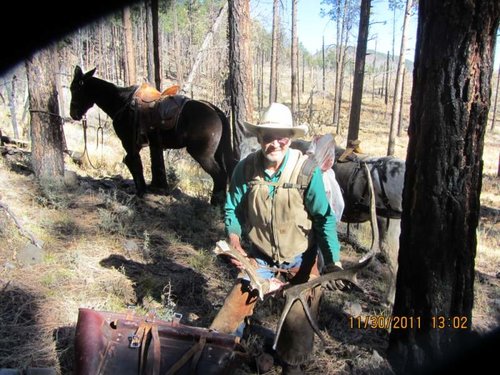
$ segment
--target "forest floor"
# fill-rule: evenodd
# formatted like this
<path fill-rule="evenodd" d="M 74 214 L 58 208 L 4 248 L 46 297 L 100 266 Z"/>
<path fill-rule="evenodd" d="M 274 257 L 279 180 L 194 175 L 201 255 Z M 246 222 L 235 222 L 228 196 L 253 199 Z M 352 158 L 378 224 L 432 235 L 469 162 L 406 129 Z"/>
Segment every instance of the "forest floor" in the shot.
<path fill-rule="evenodd" d="M 120 147 L 108 129 L 105 147 L 91 152 L 91 160 L 100 168 L 81 167 L 66 159 L 66 167 L 76 173 L 78 179 L 64 188 L 36 181 L 30 169 L 29 154 L 25 152 L 6 154 L 0 159 L 0 257 L 0 368 L 55 367 L 58 374 L 72 374 L 75 364 L 73 341 L 79 308 L 85 307 L 103 311 L 125 312 L 129 306 L 135 306 L 136 316 L 154 309 L 160 318 L 171 319 L 174 313 L 182 314 L 182 324 L 206 328 L 215 316 L 233 282 L 234 270 L 211 253 L 216 241 L 225 238 L 221 212 L 208 204 L 210 180 L 184 153 L 168 152 L 165 158 L 176 166 L 169 176 L 179 184 L 169 196 L 149 194 L 143 199 L 136 198 L 130 176 L 121 163 Z M 383 301 L 387 283 L 388 268 L 382 261 L 377 260 L 359 275 L 359 280 L 366 293 L 325 292 L 319 324 L 328 344 L 324 348 L 316 337 L 314 357 L 303 369 L 309 374 L 388 374 L 392 371 L 386 359 L 389 333 L 383 328 L 357 327 L 351 318 L 389 315 L 390 311 Z M 497 175 L 500 134 L 488 133 L 485 140 L 483 184 L 476 264 L 475 298 L 472 326 L 479 333 L 487 332 L 500 325 L 500 180 Z M 270 298 L 260 304 L 252 321 L 274 332 L 282 304 L 281 300 Z M 361 132 L 363 151 L 375 155 L 384 155 L 387 130 L 373 129 Z M 81 130 L 73 123 L 65 126 L 69 149 L 81 149 Z M 347 267 L 363 256 L 346 243 L 342 243 L 342 260 Z M 264 338 L 256 334 L 249 336 L 245 342 L 250 352 L 256 353 Z M 407 137 L 398 140 L 396 156 L 404 159 Z M 368 227 L 360 227 L 358 241 L 369 244 Z M 244 366 L 239 374 L 257 374 L 250 366 Z M 42 243 L 41 249 L 33 246 L 26 233 Z M 268 374 L 281 374 L 280 366 L 273 366 Z M 330 132 L 331 128 L 315 128 L 316 134 Z M 338 143 L 344 144 L 342 137 L 337 137 Z M 338 230 L 346 231 L 342 223 Z"/>

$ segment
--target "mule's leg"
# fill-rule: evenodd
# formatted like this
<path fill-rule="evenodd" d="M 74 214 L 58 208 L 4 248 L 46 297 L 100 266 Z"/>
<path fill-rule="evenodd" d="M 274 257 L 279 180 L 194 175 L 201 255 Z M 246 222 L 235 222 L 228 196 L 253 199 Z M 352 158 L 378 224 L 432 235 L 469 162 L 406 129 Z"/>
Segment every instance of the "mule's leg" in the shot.
<path fill-rule="evenodd" d="M 143 173 L 143 167 L 139 152 L 135 153 L 129 153 L 125 156 L 124 161 L 132 175 L 136 189 L 136 195 L 142 197 L 146 191 L 146 185 Z"/>
<path fill-rule="evenodd" d="M 149 140 L 150 155 L 151 161 L 151 165 L 152 177 L 151 186 L 159 188 L 167 188 L 167 183 L 165 166 L 164 162 L 163 149 L 160 143 L 160 135 L 156 133 L 148 136 Z"/>
<path fill-rule="evenodd" d="M 187 148 L 188 153 L 200 164 L 204 171 L 205 171 L 212 177 L 213 181 L 213 187 L 212 194 L 210 202 L 212 205 L 216 205 L 223 204 L 225 200 L 226 192 L 227 180 L 227 176 L 224 170 L 216 161 L 213 155 L 200 154 L 194 149 Z"/>
<path fill-rule="evenodd" d="M 377 218 L 379 226 L 380 249 L 386 260 L 389 271 L 388 290 L 384 301 L 392 308 L 394 303 L 396 288 L 396 279 L 398 267 L 399 238 L 400 234 L 400 219 L 389 219 L 378 216 Z"/>

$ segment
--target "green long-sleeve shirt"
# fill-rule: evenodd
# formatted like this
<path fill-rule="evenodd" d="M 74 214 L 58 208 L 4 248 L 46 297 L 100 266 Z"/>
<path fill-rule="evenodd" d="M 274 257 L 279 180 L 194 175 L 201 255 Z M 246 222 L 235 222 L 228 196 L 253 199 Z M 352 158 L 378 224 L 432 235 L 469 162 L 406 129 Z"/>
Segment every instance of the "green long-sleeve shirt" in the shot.
<path fill-rule="evenodd" d="M 309 184 L 305 191 L 304 205 L 312 221 L 315 238 L 322 252 L 326 264 L 340 261 L 340 246 L 337 235 L 336 226 L 336 217 L 327 199 L 323 183 L 321 170 L 316 166 Z M 243 228 L 245 223 L 245 215 L 242 211 L 242 203 L 245 198 L 248 191 L 248 181 L 245 180 L 244 165 L 244 161 L 240 161 L 234 170 L 226 200 L 225 209 L 225 228 L 227 234 L 235 234 L 241 237 Z M 278 181 L 285 166 L 288 160 L 289 155 L 288 151 L 281 166 L 273 176 L 264 173 L 265 181 L 274 182 Z M 275 187 L 270 185 L 270 196 L 274 193 Z"/>

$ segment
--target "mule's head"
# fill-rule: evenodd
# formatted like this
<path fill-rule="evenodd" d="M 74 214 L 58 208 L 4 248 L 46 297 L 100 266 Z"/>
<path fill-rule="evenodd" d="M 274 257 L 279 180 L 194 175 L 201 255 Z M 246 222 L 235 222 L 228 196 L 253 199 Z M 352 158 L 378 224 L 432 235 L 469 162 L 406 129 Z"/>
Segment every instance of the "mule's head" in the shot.
<path fill-rule="evenodd" d="M 83 73 L 80 67 L 76 65 L 75 69 L 73 79 L 70 86 L 71 95 L 70 112 L 70 116 L 75 120 L 80 120 L 85 114 L 95 103 L 93 97 L 89 94 L 88 83 L 90 79 L 94 74 L 96 69 L 95 68 L 87 73 Z"/>

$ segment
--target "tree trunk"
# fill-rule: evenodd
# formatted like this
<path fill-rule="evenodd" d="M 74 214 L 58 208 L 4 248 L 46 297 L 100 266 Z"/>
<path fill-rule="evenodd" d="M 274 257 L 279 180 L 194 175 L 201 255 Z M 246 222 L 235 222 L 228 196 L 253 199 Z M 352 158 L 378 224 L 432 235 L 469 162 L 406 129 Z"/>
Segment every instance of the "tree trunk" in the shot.
<path fill-rule="evenodd" d="M 303 52 L 302 59 L 302 67 L 301 84 L 301 92 L 304 93 L 305 91 L 305 60 L 305 55 Z"/>
<path fill-rule="evenodd" d="M 388 100 L 388 91 L 389 79 L 390 61 L 390 55 L 388 50 L 387 55 L 386 63 L 385 78 L 385 87 L 384 96 L 385 98 L 384 101 L 387 108 Z"/>
<path fill-rule="evenodd" d="M 298 67 L 298 45 L 297 22 L 297 0 L 292 0 L 292 35 L 291 58 L 291 110 L 295 119 L 298 111 L 297 105 L 298 99 L 298 81 L 297 77 Z"/>
<path fill-rule="evenodd" d="M 360 117 L 362 100 L 364 75 L 367 45 L 371 0 L 362 0 L 360 18 L 355 67 L 352 98 L 347 142 L 358 139 L 360 121 Z"/>
<path fill-rule="evenodd" d="M 112 45 L 117 47 L 113 48 L 109 55 L 109 64 L 109 69 L 106 69 L 104 73 L 107 80 L 115 81 L 124 76 L 119 73 L 122 71 L 122 65 L 121 61 L 122 55 L 119 50 L 118 45 L 119 47 L 119 41 L 123 38 L 119 34 L 114 24 L 110 29 L 111 46 Z M 108 60 L 107 58 L 103 60 Z"/>
<path fill-rule="evenodd" d="M 394 370 L 402 374 L 422 370 L 428 365 L 433 366 L 464 343 L 460 341 L 470 333 L 474 294 L 474 261 L 477 243 L 476 233 L 479 217 L 482 176 L 482 156 L 491 90 L 490 86 L 493 69 L 493 56 L 500 15 L 500 3 L 496 0 L 462 0 L 444 1 L 420 0 L 413 88 L 403 201 L 402 225 L 394 316 L 413 318 L 414 324 L 406 329 L 393 329 L 390 336 L 389 357 Z"/>
<path fill-rule="evenodd" d="M 396 11 L 399 6 L 400 5 L 394 5 L 393 8 L 393 16 L 392 35 L 392 61 L 394 61 L 395 53 L 395 43 L 396 17 Z"/>
<path fill-rule="evenodd" d="M 403 26 L 401 43 L 399 59 L 397 71 L 391 115 L 389 138 L 387 155 L 394 155 L 397 124 L 399 118 L 399 114 L 401 110 L 400 105 L 400 99 L 402 95 L 403 81 L 407 35 L 407 31 L 409 26 L 411 11 L 413 0 L 406 0 L 406 5 L 405 14 L 403 22 Z"/>
<path fill-rule="evenodd" d="M 158 0 L 151 0 L 151 15 L 152 29 L 153 51 L 154 73 L 154 80 L 157 90 L 161 91 L 161 74 L 160 69 L 161 65 L 160 58 L 159 32 L 159 26 L 158 24 L 159 20 L 158 13 L 159 9 Z"/>
<path fill-rule="evenodd" d="M 375 37 L 375 48 L 373 61 L 372 70 L 372 101 L 374 101 L 375 93 L 375 79 L 377 75 L 376 72 L 376 66 L 377 48 L 377 40 Z"/>
<path fill-rule="evenodd" d="M 278 38 L 280 26 L 279 7 L 279 0 L 273 0 L 273 15 L 272 38 L 271 63 L 270 81 L 269 104 L 276 102 L 277 98 L 277 76 L 278 62 Z"/>
<path fill-rule="evenodd" d="M 175 56 L 177 81 L 179 86 L 183 87 L 184 75 L 183 63 L 182 59 L 181 48 L 181 37 L 179 31 L 178 24 L 178 20 L 176 6 L 176 1 L 171 1 L 171 10 L 173 15 L 174 31 L 174 36 Z"/>
<path fill-rule="evenodd" d="M 19 134 L 16 111 L 16 83 L 17 79 L 16 75 L 13 75 L 11 82 L 5 81 L 5 84 L 8 98 L 11 121 L 13 130 L 13 134 L 15 139 L 19 139 Z"/>
<path fill-rule="evenodd" d="M 27 74 L 31 120 L 32 166 L 36 177 L 40 180 L 62 181 L 64 174 L 63 143 L 62 123 L 59 111 L 53 61 L 56 47 L 52 45 L 27 59 L 25 64 Z"/>
<path fill-rule="evenodd" d="M 67 150 L 67 145 L 63 126 L 64 122 L 64 114 L 61 108 L 64 107 L 63 89 L 63 85 L 61 79 L 62 74 L 60 70 L 60 63 L 59 65 L 60 58 L 58 48 L 55 46 L 52 54 L 53 62 L 52 60 L 54 74 L 54 78 L 56 86 L 56 92 L 58 100 L 58 106 L 60 119 L 59 124 L 61 135 L 61 147 L 63 151 Z"/>
<path fill-rule="evenodd" d="M 336 134 L 340 134 L 341 127 L 340 118 L 341 109 L 342 107 L 343 91 L 346 68 L 348 63 L 347 56 L 348 30 L 345 30 L 344 39 L 341 46 L 341 56 L 340 60 L 341 64 L 339 68 L 339 72 L 338 77 L 339 81 L 336 85 L 336 90 L 337 94 L 335 95 L 336 111 L 335 115 L 337 120 L 333 121 L 337 123 Z M 348 91 L 351 92 L 351 86 Z M 348 111 L 350 114 L 350 107 Z"/>
<path fill-rule="evenodd" d="M 500 77 L 500 65 L 499 68 L 497 75 L 496 89 L 494 103 L 493 110 L 493 114 L 491 126 L 490 130 L 493 132 L 495 128 L 496 116 L 497 104 L 498 100 L 498 96 Z M 499 169 L 500 167 L 500 162 L 499 164 Z"/>
<path fill-rule="evenodd" d="M 322 41 L 322 91 L 325 92 L 326 88 L 326 72 L 325 53 L 325 41 L 324 36 L 323 34 Z"/>
<path fill-rule="evenodd" d="M 399 116 L 397 124 L 398 132 L 397 130 L 397 135 L 399 138 L 402 134 L 403 122 L 404 108 L 405 88 L 406 68 L 405 64 L 404 66 L 403 64 L 402 85 L 399 108 Z"/>
<path fill-rule="evenodd" d="M 58 51 L 54 55 L 54 69 L 56 72 L 55 81 L 56 79 L 56 88 L 58 95 L 60 114 L 62 118 L 66 117 L 65 109 L 66 107 L 62 79 L 63 73 L 61 70 L 61 65 L 59 64 L 60 58 Z M 64 143 L 63 146 L 63 150 L 67 150 L 65 139 L 63 135 L 63 139 Z M 63 61 L 64 57 L 61 57 L 61 61 Z"/>
<path fill-rule="evenodd" d="M 253 106 L 252 68 L 253 67 L 250 46 L 250 7 L 249 0 L 230 0 L 228 16 L 230 46 L 229 49 L 229 58 L 230 70 L 229 75 L 231 98 L 231 110 L 233 130 L 233 149 L 235 159 L 239 161 L 241 154 L 241 143 L 244 136 L 244 121 L 253 122 Z"/>
<path fill-rule="evenodd" d="M 259 113 L 261 112 L 264 106 L 264 61 L 265 53 L 263 48 L 261 51 L 261 60 L 260 69 L 261 73 L 260 77 L 261 87 L 260 85 L 259 105 Z"/>
<path fill-rule="evenodd" d="M 336 134 L 340 134 L 340 121 L 341 103 L 343 83 L 345 54 L 348 40 L 348 33 L 346 23 L 348 0 L 342 0 L 338 2 L 337 11 L 340 15 L 337 19 L 337 33 L 336 56 L 336 63 L 335 90 L 334 98 L 333 119 L 332 123 L 336 128 Z M 341 1 L 343 1 L 343 8 L 341 5 Z"/>
<path fill-rule="evenodd" d="M 130 7 L 128 6 L 123 9 L 123 15 L 122 13 L 123 20 L 125 40 L 125 51 L 126 56 L 125 63 L 126 72 L 125 77 L 125 85 L 131 85 L 136 83 L 136 74 L 135 57 L 133 39 L 133 29 L 131 18 Z"/>
<path fill-rule="evenodd" d="M 154 83 L 157 90 L 161 91 L 160 59 L 159 54 L 160 47 L 159 43 L 158 10 L 158 0 L 148 0 L 151 1 L 150 8 L 146 7 L 146 14 L 150 15 L 150 22 L 146 22 L 148 26 L 151 25 L 151 32 L 148 32 L 148 60 L 153 59 L 152 62 L 148 62 L 148 73 L 149 81 Z M 159 129 L 154 129 L 155 135 L 149 134 L 149 147 L 151 163 L 151 168 L 152 176 L 151 185 L 160 188 L 167 188 L 167 182 L 163 151 L 163 148 L 159 141 L 160 138 Z"/>
<path fill-rule="evenodd" d="M 232 0 L 229 5 L 229 15 L 228 19 L 229 27 L 229 84 L 231 92 L 231 118 L 233 126 L 233 147 L 234 157 L 239 161 L 241 154 L 241 143 L 243 139 L 245 130 L 244 121 L 253 122 L 253 102 L 251 93 L 253 92 L 252 81 L 252 57 L 250 49 L 250 4 L 249 0 Z"/>
<path fill-rule="evenodd" d="M 152 84 L 155 82 L 154 49 L 154 39 L 153 35 L 154 33 L 152 25 L 153 21 L 152 12 L 152 7 L 151 0 L 144 0 L 145 7 L 146 19 L 146 49 L 147 71 L 147 78 L 149 83 Z"/>

